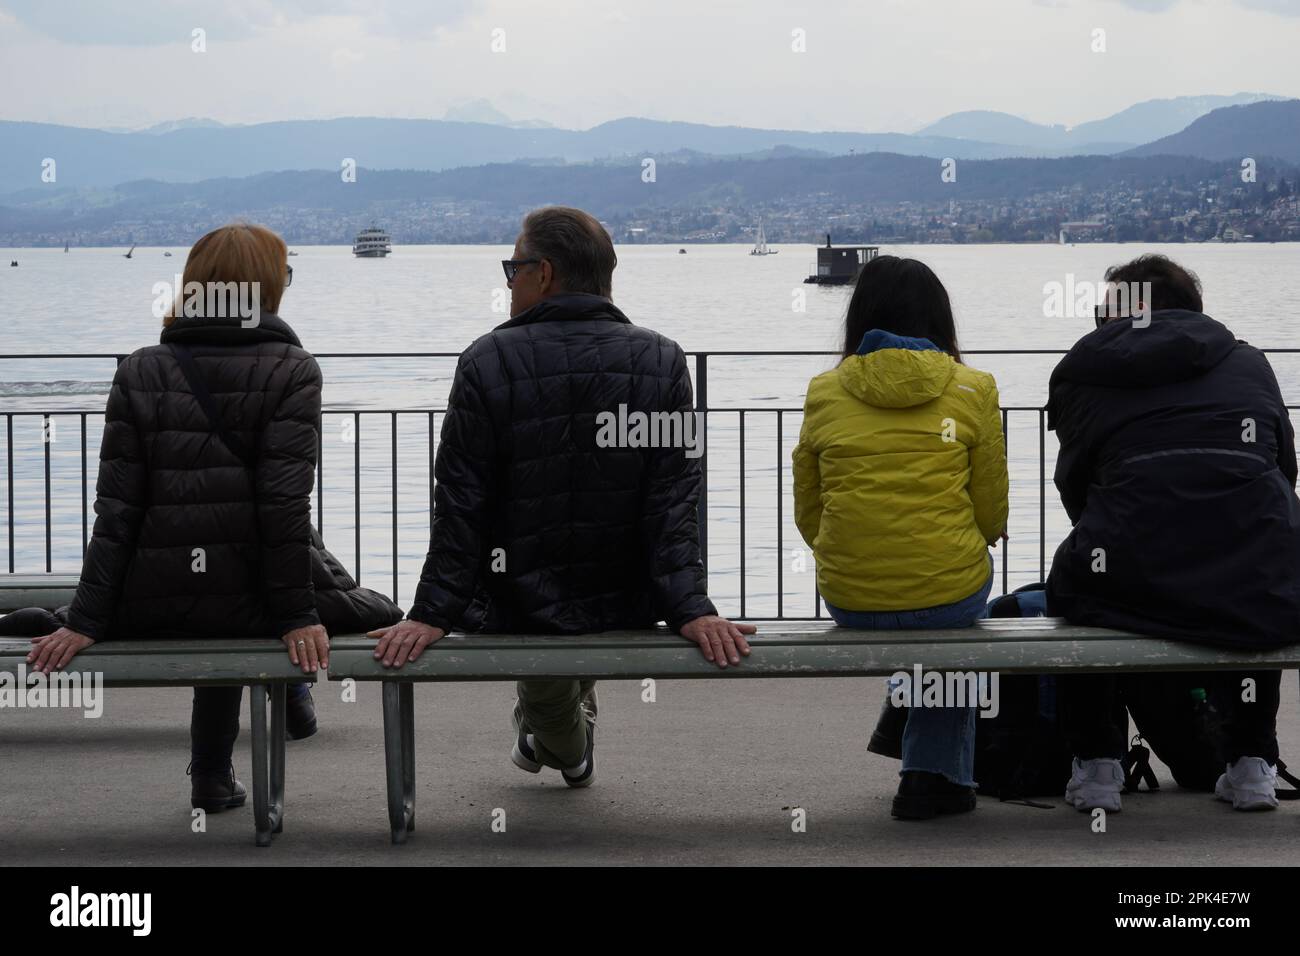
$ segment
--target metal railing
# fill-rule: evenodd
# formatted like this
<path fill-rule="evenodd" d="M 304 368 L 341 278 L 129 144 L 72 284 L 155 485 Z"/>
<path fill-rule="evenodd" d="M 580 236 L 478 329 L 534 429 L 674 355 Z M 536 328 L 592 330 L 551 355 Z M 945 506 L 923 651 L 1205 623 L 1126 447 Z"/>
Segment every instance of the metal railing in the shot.
<path fill-rule="evenodd" d="M 701 548 L 715 599 L 723 613 L 799 620 L 823 617 L 812 560 L 793 526 L 790 454 L 803 408 L 785 404 L 727 404 L 710 400 L 710 362 L 771 358 L 833 361 L 837 353 L 818 351 L 705 351 L 690 353 L 706 480 L 699 508 Z M 430 408 L 324 409 L 321 418 L 313 508 L 315 522 L 331 549 L 338 551 L 343 534 L 351 538 L 353 576 L 381 574 L 397 602 L 411 595 L 432 527 L 434 462 L 443 407 Z M 98 446 L 103 409 L 37 409 L 0 411 L 5 445 L 5 514 L 8 572 L 77 572 L 90 535 L 94 478 L 88 452 Z M 1045 408 L 1032 405 L 1007 405 L 1000 409 L 1011 468 L 1013 521 L 1020 519 L 996 561 L 1003 592 L 1009 590 L 1014 579 L 1041 580 L 1047 575 L 1048 538 L 1059 539 L 1068 527 L 1054 493 L 1048 495 L 1048 447 Z M 322 352 L 318 360 L 455 360 L 457 352 Z M 122 360 L 125 355 L 109 353 L 0 353 L 0 360 Z M 16 445 L 15 423 L 29 422 L 31 438 L 41 443 L 39 462 Z M 970 350 L 967 355 L 1058 356 L 1065 350 Z M 57 439 L 68 418 L 76 421 L 72 452 Z M 79 508 L 55 487 L 72 482 L 78 487 Z M 1025 498 L 1036 498 L 1028 521 L 1024 513 Z M 1033 538 L 1037 547 L 1024 550 L 1023 537 Z M 1300 353 L 1300 349 L 1267 349 L 1273 353 Z"/>

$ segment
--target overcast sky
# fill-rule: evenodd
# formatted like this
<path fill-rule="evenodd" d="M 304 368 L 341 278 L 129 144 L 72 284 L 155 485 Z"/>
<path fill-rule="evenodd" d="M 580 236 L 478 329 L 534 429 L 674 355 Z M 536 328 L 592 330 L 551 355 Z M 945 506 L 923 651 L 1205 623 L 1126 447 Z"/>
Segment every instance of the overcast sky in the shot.
<path fill-rule="evenodd" d="M 764 127 L 910 132 L 952 111 L 998 109 L 1041 122 L 1076 124 L 1151 98 L 1248 91 L 1300 97 L 1300 0 L 613 0 L 0 0 L 0 117 L 77 125 L 138 127 L 191 115 L 238 123 L 360 115 L 439 118 L 451 107 L 481 98 L 515 119 L 539 119 L 581 129 L 621 115 Z M 206 31 L 206 53 L 192 52 L 193 29 Z M 492 52 L 493 30 L 504 30 L 505 52 Z M 1106 53 L 1092 52 L 1097 28 L 1105 30 Z M 792 51 L 795 30 L 805 31 L 806 52 Z"/>

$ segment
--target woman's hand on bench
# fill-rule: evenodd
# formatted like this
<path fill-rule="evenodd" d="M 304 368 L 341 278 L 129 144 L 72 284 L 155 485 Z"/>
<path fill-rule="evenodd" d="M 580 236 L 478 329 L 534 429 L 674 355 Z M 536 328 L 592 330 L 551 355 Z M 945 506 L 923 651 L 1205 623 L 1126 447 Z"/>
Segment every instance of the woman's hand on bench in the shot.
<path fill-rule="evenodd" d="M 50 634 L 32 639 L 33 649 L 27 656 L 26 663 L 34 665 L 34 670 L 44 673 L 48 673 L 53 670 L 62 670 L 73 658 L 76 654 L 95 643 L 94 639 L 64 627 Z"/>
<path fill-rule="evenodd" d="M 374 652 L 375 659 L 381 659 L 385 667 L 402 667 L 405 663 L 416 660 L 427 646 L 439 640 L 446 635 L 447 631 L 410 619 L 406 619 L 394 625 L 368 632 L 367 636 L 380 638 Z"/>
<path fill-rule="evenodd" d="M 757 630 L 756 625 L 736 623 L 715 615 L 704 615 L 688 622 L 680 628 L 681 635 L 697 644 L 705 658 L 721 668 L 727 667 L 729 662 L 733 665 L 739 665 L 741 655 L 748 656 L 751 650 L 744 636 L 755 634 Z"/>
<path fill-rule="evenodd" d="M 301 666 L 304 673 L 313 673 L 322 668 L 328 668 L 329 638 L 325 628 L 318 624 L 297 628 L 283 635 L 282 640 L 285 644 L 291 661 L 296 666 Z"/>

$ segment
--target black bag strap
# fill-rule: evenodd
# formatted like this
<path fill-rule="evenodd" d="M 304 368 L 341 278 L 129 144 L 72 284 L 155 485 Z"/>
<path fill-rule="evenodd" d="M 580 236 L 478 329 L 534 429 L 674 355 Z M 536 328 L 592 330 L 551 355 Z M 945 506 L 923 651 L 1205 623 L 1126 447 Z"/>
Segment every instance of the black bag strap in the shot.
<path fill-rule="evenodd" d="M 1140 792 L 1140 783 L 1145 782 L 1149 791 L 1159 791 L 1159 783 L 1150 765 L 1151 751 L 1143 745 L 1144 739 L 1140 734 L 1133 737 L 1130 748 L 1121 763 L 1125 776 L 1123 792 L 1128 793 Z"/>
<path fill-rule="evenodd" d="M 1288 771 L 1287 765 L 1279 758 L 1276 763 L 1277 775 L 1296 789 L 1286 790 L 1276 789 L 1275 792 L 1278 799 L 1283 800 L 1293 800 L 1300 799 L 1300 780 Z"/>
<path fill-rule="evenodd" d="M 215 433 L 232 453 L 236 455 L 247 468 L 255 470 L 257 462 L 256 457 L 241 440 L 222 425 L 214 399 L 203 380 L 193 356 L 186 345 L 172 342 L 169 347 L 180 367 L 194 396 L 200 405 L 208 421 L 211 431 Z"/>

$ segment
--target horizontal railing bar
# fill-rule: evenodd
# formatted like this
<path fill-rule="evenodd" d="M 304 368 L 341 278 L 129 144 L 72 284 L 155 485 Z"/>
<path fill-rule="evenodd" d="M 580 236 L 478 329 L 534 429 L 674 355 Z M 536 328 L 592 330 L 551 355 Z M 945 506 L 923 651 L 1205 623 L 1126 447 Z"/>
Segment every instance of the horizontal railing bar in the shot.
<path fill-rule="evenodd" d="M 688 356 L 725 357 L 830 357 L 842 355 L 837 350 L 695 350 L 684 352 Z M 319 359 L 376 358 L 398 359 L 409 358 L 457 358 L 463 353 L 455 351 L 368 352 L 312 352 L 313 356 Z M 0 360 L 51 359 L 77 358 L 82 359 L 121 359 L 130 353 L 70 353 L 0 353 Z M 962 349 L 962 355 L 1065 355 L 1070 349 Z M 1300 354 L 1300 347 L 1260 347 L 1259 351 L 1269 354 Z"/>

